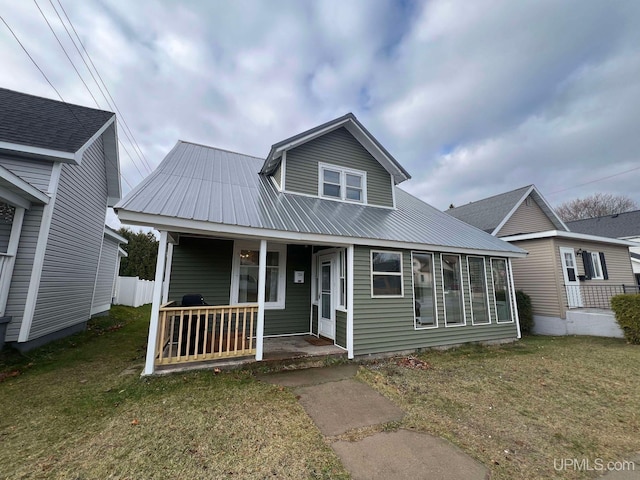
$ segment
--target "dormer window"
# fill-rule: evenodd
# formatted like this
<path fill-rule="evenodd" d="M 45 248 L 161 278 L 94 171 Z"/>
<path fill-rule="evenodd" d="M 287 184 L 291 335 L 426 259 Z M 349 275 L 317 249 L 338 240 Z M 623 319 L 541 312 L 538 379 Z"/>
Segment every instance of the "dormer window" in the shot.
<path fill-rule="evenodd" d="M 322 197 L 350 202 L 366 203 L 366 174 L 365 172 L 327 164 L 319 163 L 319 195 Z"/>

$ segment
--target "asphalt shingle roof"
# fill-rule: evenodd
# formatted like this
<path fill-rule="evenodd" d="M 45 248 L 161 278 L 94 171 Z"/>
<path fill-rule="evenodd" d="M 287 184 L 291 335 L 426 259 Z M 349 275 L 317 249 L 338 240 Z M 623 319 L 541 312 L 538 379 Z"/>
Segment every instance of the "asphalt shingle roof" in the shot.
<path fill-rule="evenodd" d="M 263 159 L 180 141 L 165 158 L 156 170 L 114 207 L 118 210 L 224 224 L 285 231 L 406 242 L 471 249 L 523 253 L 520 249 L 483 232 L 436 209 L 396 187 L 396 209 L 380 208 L 334 201 L 300 195 L 279 192 L 270 177 L 258 174 L 263 164 Z"/>
<path fill-rule="evenodd" d="M 446 210 L 446 213 L 464 222 L 490 233 L 497 227 L 531 186 L 529 185 L 524 187 L 463 205 L 455 208 Z"/>
<path fill-rule="evenodd" d="M 640 209 L 634 211 L 588 219 L 566 222 L 566 224 L 572 232 L 582 233 L 613 238 L 623 238 L 640 236 Z"/>
<path fill-rule="evenodd" d="M 77 152 L 114 114 L 109 112 L 71 104 L 14 91 L 0 88 L 0 142 L 5 142 L 71 153 Z"/>

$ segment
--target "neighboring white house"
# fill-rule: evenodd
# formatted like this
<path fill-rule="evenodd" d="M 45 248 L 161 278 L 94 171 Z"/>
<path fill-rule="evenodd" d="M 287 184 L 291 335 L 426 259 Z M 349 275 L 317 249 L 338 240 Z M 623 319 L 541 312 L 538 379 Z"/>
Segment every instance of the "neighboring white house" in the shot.
<path fill-rule="evenodd" d="M 0 273 L 0 345 L 6 342 L 23 351 L 83 329 L 93 313 L 106 309 L 111 294 L 102 295 L 103 286 L 113 285 L 114 270 L 108 269 L 107 255 L 115 233 L 107 231 L 105 241 L 105 220 L 107 209 L 119 200 L 121 193 L 116 126 L 116 118 L 113 113 L 65 103 L 0 88 Z M 110 279 L 97 276 L 101 263 L 109 270 Z"/>

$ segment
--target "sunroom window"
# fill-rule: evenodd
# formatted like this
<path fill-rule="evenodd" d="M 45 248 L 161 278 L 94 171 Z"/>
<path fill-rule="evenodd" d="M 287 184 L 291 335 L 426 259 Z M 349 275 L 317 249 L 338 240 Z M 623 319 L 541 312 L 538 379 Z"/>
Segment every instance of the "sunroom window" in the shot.
<path fill-rule="evenodd" d="M 511 308 L 511 296 L 509 284 L 508 264 L 505 259 L 491 258 L 492 277 L 494 293 L 494 297 L 497 319 L 497 323 L 508 323 L 513 322 L 513 318 Z"/>
<path fill-rule="evenodd" d="M 412 252 L 413 287 L 414 299 L 415 328 L 428 328 L 437 327 L 437 313 L 435 299 L 435 278 L 434 271 L 433 254 L 420 252 Z"/>
<path fill-rule="evenodd" d="M 320 180 L 319 191 L 321 197 L 337 199 L 350 202 L 366 203 L 366 173 L 333 165 L 319 164 L 319 176 Z"/>
<path fill-rule="evenodd" d="M 441 259 L 443 286 L 445 323 L 446 326 L 457 326 L 466 325 L 464 305 L 464 293 L 462 281 L 462 276 L 461 259 L 460 255 L 446 254 L 441 254 Z"/>

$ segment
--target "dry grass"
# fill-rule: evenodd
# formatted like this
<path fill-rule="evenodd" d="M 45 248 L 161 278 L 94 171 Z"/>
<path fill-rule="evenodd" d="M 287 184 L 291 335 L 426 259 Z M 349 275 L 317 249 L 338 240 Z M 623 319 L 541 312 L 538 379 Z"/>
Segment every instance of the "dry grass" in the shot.
<path fill-rule="evenodd" d="M 4 352 L 0 357 L 0 372 L 21 372 L 0 382 L 0 478 L 94 479 L 241 478 L 349 478 L 338 459 L 289 390 L 255 381 L 250 371 L 223 372 L 215 375 L 212 370 L 140 380 L 148 320 L 149 308 L 132 309 L 117 307 L 91 331 L 44 348 L 25 357 Z"/>
<path fill-rule="evenodd" d="M 573 478 L 591 478 L 602 472 L 594 471 L 555 471 L 554 461 L 559 468 L 561 458 L 589 459 L 592 468 L 598 458 L 606 462 L 620 460 L 640 450 L 640 347 L 625 344 L 622 340 L 586 337 L 572 338 L 529 337 L 513 345 L 487 347 L 471 346 L 448 351 L 424 353 L 418 357 L 432 367 L 423 371 L 395 358 L 361 368 L 360 377 L 389 397 L 408 413 L 401 426 L 447 438 L 489 467 L 494 479 Z"/>

